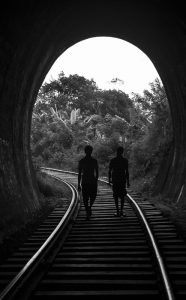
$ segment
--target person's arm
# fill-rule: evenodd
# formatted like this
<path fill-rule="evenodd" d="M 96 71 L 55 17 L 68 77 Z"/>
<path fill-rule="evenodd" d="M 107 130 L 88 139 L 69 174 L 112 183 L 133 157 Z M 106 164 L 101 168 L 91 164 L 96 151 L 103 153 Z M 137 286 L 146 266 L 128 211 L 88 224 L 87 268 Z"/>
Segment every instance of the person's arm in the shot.
<path fill-rule="evenodd" d="M 111 182 L 112 169 L 112 165 L 110 161 L 109 165 L 108 178 L 109 184 L 111 184 L 112 180 Z"/>
<path fill-rule="evenodd" d="M 80 162 L 79 161 L 78 170 L 78 190 L 81 191 L 81 179 L 82 167 Z"/>
<path fill-rule="evenodd" d="M 96 182 L 98 179 L 99 175 L 98 162 L 96 161 L 95 168 L 96 178 Z"/>
<path fill-rule="evenodd" d="M 129 175 L 128 164 L 128 160 L 126 160 L 126 175 L 127 187 L 130 187 L 129 179 Z"/>

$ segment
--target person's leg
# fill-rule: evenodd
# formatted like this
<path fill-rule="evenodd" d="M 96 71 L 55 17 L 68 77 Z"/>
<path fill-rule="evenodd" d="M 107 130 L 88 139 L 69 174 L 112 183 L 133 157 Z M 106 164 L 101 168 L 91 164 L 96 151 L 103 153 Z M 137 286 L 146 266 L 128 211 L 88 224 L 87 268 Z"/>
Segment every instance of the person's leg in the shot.
<path fill-rule="evenodd" d="M 116 213 L 119 217 L 119 213 L 118 198 L 118 187 L 117 183 L 114 182 L 112 188 L 113 186 L 113 196 L 115 203 L 116 211 Z"/>
<path fill-rule="evenodd" d="M 95 201 L 97 194 L 97 184 L 95 184 L 91 186 L 90 191 L 90 216 L 92 214 L 92 210 L 91 209 Z"/>
<path fill-rule="evenodd" d="M 124 188 L 124 191 L 121 196 L 121 208 L 120 215 L 123 216 L 123 210 L 124 206 L 125 198 L 127 194 L 127 192 Z"/>
<path fill-rule="evenodd" d="M 86 213 L 88 212 L 88 198 L 84 196 L 83 199 L 83 201 Z"/>
<path fill-rule="evenodd" d="M 91 196 L 89 192 L 88 194 L 88 195 L 87 199 L 88 197 L 87 202 L 87 217 L 88 219 L 91 215 Z"/>
<path fill-rule="evenodd" d="M 120 215 L 123 216 L 124 200 L 124 196 L 122 196 L 121 199 L 121 206 Z"/>
<path fill-rule="evenodd" d="M 117 216 L 119 216 L 119 207 L 118 202 L 118 198 L 115 194 L 114 199 L 115 203 L 116 211 Z"/>
<path fill-rule="evenodd" d="M 86 213 L 87 218 L 87 220 L 89 216 L 88 203 L 89 197 L 87 191 L 87 187 L 86 186 L 82 186 L 82 191 L 83 201 Z"/>
<path fill-rule="evenodd" d="M 92 207 L 95 201 L 95 199 L 96 197 L 92 195 L 91 194 L 90 201 L 90 209 Z"/>
<path fill-rule="evenodd" d="M 89 196 L 88 202 L 87 213 L 88 217 L 90 217 L 92 213 L 91 210 L 91 199 Z"/>
<path fill-rule="evenodd" d="M 92 214 L 92 206 L 95 200 L 95 196 L 94 198 L 91 194 L 90 200 L 89 213 L 90 217 Z"/>
<path fill-rule="evenodd" d="M 95 201 L 97 195 L 96 191 L 92 191 L 94 192 L 91 192 L 90 197 L 90 207 L 92 207 Z"/>

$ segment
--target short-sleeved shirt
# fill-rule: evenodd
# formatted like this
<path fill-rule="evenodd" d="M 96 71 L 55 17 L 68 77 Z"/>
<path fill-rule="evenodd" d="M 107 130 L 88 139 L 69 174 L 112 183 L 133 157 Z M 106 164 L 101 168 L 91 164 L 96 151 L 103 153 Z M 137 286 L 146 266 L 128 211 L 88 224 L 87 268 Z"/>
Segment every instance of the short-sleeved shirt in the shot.
<path fill-rule="evenodd" d="M 111 169 L 112 181 L 113 183 L 118 182 L 126 182 L 127 179 L 128 181 L 128 160 L 122 156 L 120 157 L 119 158 L 118 156 L 112 159 L 111 160 L 109 166 L 110 171 Z"/>
<path fill-rule="evenodd" d="M 94 183 L 96 179 L 96 169 L 98 169 L 98 164 L 96 159 L 92 157 L 83 157 L 79 162 L 79 169 L 81 169 L 82 175 L 82 184 L 90 183 Z"/>

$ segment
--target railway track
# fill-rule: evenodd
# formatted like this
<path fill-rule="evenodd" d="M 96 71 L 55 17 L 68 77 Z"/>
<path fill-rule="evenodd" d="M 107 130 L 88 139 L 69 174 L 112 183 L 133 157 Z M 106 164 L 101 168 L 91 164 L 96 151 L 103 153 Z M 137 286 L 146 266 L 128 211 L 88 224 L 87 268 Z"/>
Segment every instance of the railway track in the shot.
<path fill-rule="evenodd" d="M 98 295 L 109 296 L 123 296 L 127 299 L 136 299 L 141 296 L 145 299 L 185 299 L 186 293 L 186 245 L 177 232 L 175 226 L 158 210 L 150 202 L 142 200 L 137 194 L 130 191 L 124 209 L 126 214 L 123 218 L 114 216 L 115 208 L 111 188 L 103 181 L 99 183 L 98 194 L 94 204 L 90 220 L 86 220 L 85 211 L 78 198 L 77 191 L 72 187 L 77 185 L 77 177 L 76 173 L 62 172 L 51 170 L 45 170 L 60 180 L 65 180 L 72 190 L 73 199 L 71 207 L 67 209 L 71 216 L 67 218 L 68 212 L 57 210 L 43 223 L 44 227 L 37 230 L 34 236 L 24 245 L 25 249 L 20 249 L 7 263 L 0 267 L 0 286 L 7 284 L 10 279 L 10 274 L 15 276 L 1 293 L 0 299 L 53 299 L 65 296 L 94 296 Z M 66 215 L 66 220 L 55 239 L 43 254 L 40 250 L 40 256 L 34 261 L 31 257 L 30 266 L 25 274 L 23 268 L 17 280 L 17 267 L 23 265 L 34 252 L 36 247 L 45 240 L 52 230 L 50 226 L 51 222 L 55 228 L 62 216 L 63 220 Z"/>

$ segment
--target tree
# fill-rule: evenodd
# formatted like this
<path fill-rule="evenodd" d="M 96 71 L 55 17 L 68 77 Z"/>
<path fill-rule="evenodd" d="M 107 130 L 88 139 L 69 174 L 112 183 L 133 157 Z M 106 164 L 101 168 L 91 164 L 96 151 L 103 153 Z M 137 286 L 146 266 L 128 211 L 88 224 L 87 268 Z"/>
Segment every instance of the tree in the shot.
<path fill-rule="evenodd" d="M 109 159 L 114 155 L 118 145 L 124 145 L 126 154 L 130 160 L 130 169 L 134 176 L 141 174 L 147 165 L 152 167 L 159 164 L 164 151 L 167 149 L 172 137 L 171 117 L 165 91 L 158 79 L 150 84 L 150 89 L 144 91 L 143 95 L 133 94 L 132 99 L 122 91 L 112 90 L 102 90 L 98 89 L 95 82 L 78 75 L 71 75 L 67 78 L 62 71 L 57 79 L 45 84 L 41 87 L 33 110 L 31 140 L 31 146 L 33 159 L 42 164 L 76 170 L 77 162 L 80 157 L 84 154 L 84 145 L 91 144 L 94 148 L 94 153 L 97 157 L 100 164 L 101 172 L 105 173 Z"/>
<path fill-rule="evenodd" d="M 153 169 L 157 171 L 160 164 L 163 156 L 169 149 L 172 142 L 172 122 L 171 115 L 166 95 L 165 90 L 158 78 L 154 82 L 150 83 L 150 90 L 145 90 L 142 97 L 137 94 L 133 94 L 133 100 L 135 104 L 135 107 L 138 111 L 138 120 L 144 124 L 143 129 L 144 133 L 133 145 L 131 149 L 131 159 L 135 162 L 133 166 L 135 170 L 134 165 L 137 166 L 136 170 L 142 169 L 143 170 L 147 170 L 148 165 L 148 171 Z M 146 118 L 147 122 L 144 122 L 144 118 Z M 138 174 L 138 170 L 136 173 L 134 170 L 134 173 Z"/>

